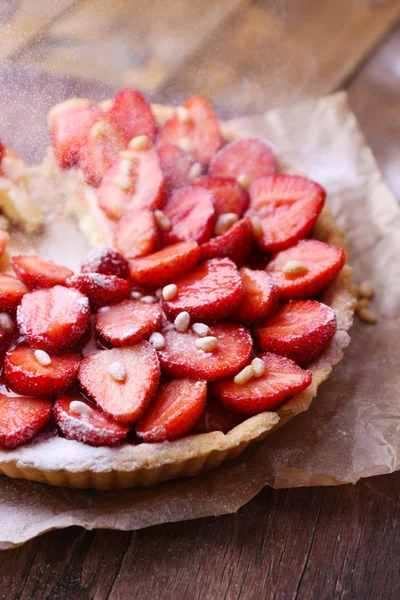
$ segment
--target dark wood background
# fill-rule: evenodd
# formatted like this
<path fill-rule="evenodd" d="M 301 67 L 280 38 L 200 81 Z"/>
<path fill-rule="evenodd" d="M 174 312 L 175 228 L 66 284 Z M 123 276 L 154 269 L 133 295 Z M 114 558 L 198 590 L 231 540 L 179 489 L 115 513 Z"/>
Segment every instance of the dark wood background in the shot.
<path fill-rule="evenodd" d="M 30 93 L 31 80 L 23 79 L 30 66 L 46 74 L 35 77 L 36 85 L 44 85 L 50 97 L 56 86 L 76 86 L 96 96 L 101 87 L 92 80 L 106 82 L 112 86 L 135 85 L 155 99 L 177 101 L 195 91 L 209 96 L 221 116 L 250 113 L 344 88 L 391 188 L 400 200 L 400 49 L 400 0 L 204 0 L 200 1 L 176 0 L 51 0 L 9 0 L 0 4 L 0 63 L 4 66 L 0 81 L 9 87 L 10 101 Z M 400 599 L 400 542 L 398 533 L 400 473 L 363 480 L 354 486 L 274 491 L 266 488 L 235 515 L 153 527 L 139 532 L 85 531 L 77 527 L 50 533 L 0 555 L 0 599 L 42 600 L 115 599 L 274 599 Z M 15 141 L 16 129 L 10 124 L 9 139 L 24 151 L 23 117 Z M 40 155 L 43 140 L 29 140 L 34 157 Z"/>

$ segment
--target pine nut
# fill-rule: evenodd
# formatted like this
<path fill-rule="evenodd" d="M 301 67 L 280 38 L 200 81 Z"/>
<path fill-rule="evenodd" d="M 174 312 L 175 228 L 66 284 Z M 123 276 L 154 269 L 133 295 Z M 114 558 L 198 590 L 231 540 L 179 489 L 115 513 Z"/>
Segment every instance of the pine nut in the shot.
<path fill-rule="evenodd" d="M 119 155 L 121 159 L 125 160 L 130 163 L 132 162 L 136 162 L 137 160 L 137 154 L 129 150 L 123 150 L 119 152 Z"/>
<path fill-rule="evenodd" d="M 69 406 L 69 410 L 73 413 L 79 415 L 81 415 L 87 417 L 92 413 L 92 409 L 86 404 L 85 403 L 80 401 L 75 400 L 70 402 Z"/>
<path fill-rule="evenodd" d="M 165 346 L 165 340 L 164 336 L 160 333 L 159 332 L 155 332 L 150 336 L 149 341 L 153 346 L 156 350 L 160 350 L 164 348 Z"/>
<path fill-rule="evenodd" d="M 203 169 L 201 163 L 195 162 L 191 167 L 189 171 L 188 177 L 191 181 L 197 178 L 201 175 Z"/>
<path fill-rule="evenodd" d="M 120 174 L 115 177 L 113 181 L 121 190 L 126 191 L 130 189 L 132 185 L 131 178 L 127 175 L 122 175 Z"/>
<path fill-rule="evenodd" d="M 194 150 L 194 146 L 192 142 L 189 138 L 185 137 L 187 138 L 181 138 L 178 143 L 179 148 L 184 151 L 189 153 L 193 151 Z"/>
<path fill-rule="evenodd" d="M 296 260 L 292 260 L 287 262 L 284 266 L 282 270 L 283 274 L 288 278 L 295 278 L 299 276 L 305 275 L 309 270 L 306 264 Z"/>
<path fill-rule="evenodd" d="M 234 213 L 226 213 L 219 215 L 217 220 L 214 231 L 215 236 L 220 236 L 227 232 L 238 220 L 238 215 Z"/>
<path fill-rule="evenodd" d="M 14 330 L 15 326 L 14 322 L 8 313 L 0 313 L 0 329 L 6 332 L 10 332 Z"/>
<path fill-rule="evenodd" d="M 154 211 L 154 216 L 157 224 L 159 228 L 163 231 L 169 231 L 171 228 L 171 224 L 170 220 L 166 214 L 162 211 L 158 209 Z"/>
<path fill-rule="evenodd" d="M 218 341 L 216 337 L 212 336 L 208 336 L 206 337 L 200 338 L 195 341 L 195 344 L 196 348 L 205 352 L 211 352 L 217 348 L 218 346 Z"/>
<path fill-rule="evenodd" d="M 123 382 L 126 380 L 127 376 L 127 372 L 125 367 L 122 363 L 118 362 L 115 362 L 110 364 L 108 368 L 108 372 L 113 379 L 118 382 Z"/>
<path fill-rule="evenodd" d="M 161 299 L 162 295 L 162 290 L 163 289 L 159 288 L 155 291 L 155 295 L 157 299 Z"/>
<path fill-rule="evenodd" d="M 186 332 L 189 327 L 190 323 L 190 316 L 188 312 L 184 311 L 180 313 L 179 313 L 175 319 L 174 324 L 176 331 L 181 332 L 181 333 Z"/>
<path fill-rule="evenodd" d="M 365 280 L 359 284 L 358 293 L 361 298 L 371 299 L 374 295 L 374 286 L 371 280 Z"/>
<path fill-rule="evenodd" d="M 248 189 L 250 184 L 250 182 L 248 176 L 244 174 L 240 174 L 237 178 L 237 182 L 245 188 Z"/>
<path fill-rule="evenodd" d="M 258 216 L 253 216 L 251 219 L 252 224 L 253 234 L 256 238 L 262 237 L 264 233 L 262 224 Z"/>
<path fill-rule="evenodd" d="M 142 300 L 140 299 L 144 296 L 143 295 L 141 292 L 134 290 L 130 293 L 131 298 L 135 300 Z"/>
<path fill-rule="evenodd" d="M 162 293 L 163 298 L 168 301 L 175 297 L 177 293 L 178 289 L 176 285 L 174 284 L 168 284 L 163 288 Z"/>
<path fill-rule="evenodd" d="M 139 151 L 144 151 L 149 149 L 151 145 L 150 142 L 149 137 L 146 135 L 139 135 L 139 136 L 132 138 L 129 143 L 129 147 Z"/>
<path fill-rule="evenodd" d="M 48 353 L 42 350 L 34 350 L 34 354 L 35 358 L 40 365 L 45 366 L 50 366 L 52 361 Z"/>
<path fill-rule="evenodd" d="M 251 364 L 253 368 L 254 372 L 254 377 L 258 378 L 262 376 L 265 372 L 266 370 L 266 366 L 264 361 L 260 358 L 257 357 L 252 360 Z"/>
<path fill-rule="evenodd" d="M 234 378 L 234 383 L 238 385 L 242 385 L 244 384 L 254 377 L 255 374 L 254 369 L 252 365 L 248 365 L 239 372 Z"/>
<path fill-rule="evenodd" d="M 179 120 L 182 124 L 189 124 L 191 121 L 191 117 L 189 112 L 184 106 L 180 106 L 176 108 L 176 113 Z"/>
<path fill-rule="evenodd" d="M 139 300 L 142 302 L 148 304 L 152 304 L 157 302 L 157 298 L 153 297 L 155 296 L 148 295 L 146 296 L 141 296 L 143 297 Z"/>
<path fill-rule="evenodd" d="M 369 309 L 370 305 L 369 300 L 365 298 L 361 298 L 361 299 L 357 301 L 355 310 L 358 311 L 365 308 L 368 309 Z"/>
<path fill-rule="evenodd" d="M 368 308 L 361 308 L 357 313 L 358 317 L 364 322 L 370 324 L 374 324 L 377 322 L 377 318 L 374 312 Z"/>
<path fill-rule="evenodd" d="M 92 128 L 90 132 L 90 137 L 97 139 L 102 137 L 105 136 L 107 129 L 106 123 L 103 121 L 98 121 Z"/>
<path fill-rule="evenodd" d="M 202 323 L 194 323 L 192 326 L 192 330 L 200 337 L 204 337 L 209 335 L 210 333 L 210 329 L 206 324 Z"/>

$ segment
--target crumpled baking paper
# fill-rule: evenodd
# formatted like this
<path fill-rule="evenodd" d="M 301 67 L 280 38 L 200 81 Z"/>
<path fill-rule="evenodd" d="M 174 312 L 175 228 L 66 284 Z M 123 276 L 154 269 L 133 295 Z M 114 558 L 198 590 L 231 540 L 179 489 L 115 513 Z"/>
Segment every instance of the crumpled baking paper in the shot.
<path fill-rule="evenodd" d="M 352 262 L 357 280 L 373 279 L 376 291 L 373 307 L 380 319 L 375 327 L 356 321 L 351 331 L 352 340 L 343 360 L 320 390 L 310 409 L 294 419 L 261 444 L 255 444 L 236 460 L 195 478 L 169 482 L 152 488 L 101 492 L 53 488 L 40 484 L 0 477 L 0 549 L 12 547 L 51 529 L 77 525 L 90 529 L 103 527 L 124 530 L 134 530 L 156 524 L 234 512 L 251 499 L 265 484 L 277 488 L 354 483 L 363 477 L 391 472 L 399 468 L 400 434 L 400 317 L 400 208 L 385 183 L 348 105 L 345 93 L 340 93 L 295 107 L 277 110 L 261 115 L 237 119 L 229 123 L 241 134 L 262 136 L 270 141 L 287 164 L 327 187 L 329 203 L 341 227 L 347 232 Z M 52 255 L 51 232 L 56 233 L 57 222 L 49 228 L 50 236 L 39 245 L 48 256 Z"/>

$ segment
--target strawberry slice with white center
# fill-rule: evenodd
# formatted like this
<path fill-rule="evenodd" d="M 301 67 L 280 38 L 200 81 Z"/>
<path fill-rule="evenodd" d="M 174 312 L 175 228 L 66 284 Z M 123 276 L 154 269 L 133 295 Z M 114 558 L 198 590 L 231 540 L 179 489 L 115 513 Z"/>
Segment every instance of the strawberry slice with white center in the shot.
<path fill-rule="evenodd" d="M 158 231 L 153 212 L 145 208 L 131 210 L 116 225 L 113 236 L 113 244 L 117 250 L 119 250 L 126 259 L 130 260 L 148 255 L 155 251 L 158 241 Z"/>
<path fill-rule="evenodd" d="M 242 264 L 245 260 L 250 250 L 252 244 L 253 236 L 252 224 L 250 218 L 245 217 L 230 227 L 227 232 L 219 236 L 212 238 L 207 242 L 200 246 L 202 260 L 207 260 L 213 258 L 218 258 L 227 257 L 237 264 Z"/>
<path fill-rule="evenodd" d="M 249 212 L 256 215 L 260 219 L 263 233 L 255 239 L 263 250 L 269 252 L 275 252 L 287 248 L 300 239 L 308 235 L 315 223 L 324 205 L 326 194 L 325 190 L 318 184 L 304 177 L 287 175 L 274 175 L 276 176 L 261 178 L 254 182 L 250 188 L 250 205 Z"/>
<path fill-rule="evenodd" d="M 164 144 L 158 148 L 161 168 L 164 175 L 165 182 L 167 191 L 170 193 L 174 190 L 190 183 L 191 178 L 192 168 L 195 163 L 193 156 L 176 146 L 169 144 Z"/>
<path fill-rule="evenodd" d="M 86 138 L 80 149 L 78 165 L 82 170 L 88 183 L 96 187 L 100 186 L 103 179 L 107 173 L 119 160 L 119 152 L 124 149 L 125 145 L 113 127 L 103 119 L 93 126 L 89 134 Z"/>
<path fill-rule="evenodd" d="M 177 286 L 177 293 L 171 300 L 162 299 L 162 306 L 168 316 L 175 318 L 180 312 L 187 311 L 193 319 L 212 321 L 229 316 L 238 304 L 242 295 L 242 283 L 235 264 L 228 258 L 210 259 L 200 264 L 189 273 L 174 281 Z"/>
<path fill-rule="evenodd" d="M 255 327 L 254 332 L 258 340 L 260 348 L 289 358 L 300 365 L 308 364 L 319 355 L 332 339 L 337 329 L 337 323 L 335 313 L 331 308 L 319 302 L 312 300 L 298 301 L 292 301 L 280 308 L 278 312 L 271 318 Z"/>
<path fill-rule="evenodd" d="M 200 244 L 207 242 L 210 238 L 212 234 L 215 222 L 215 214 L 212 193 L 199 187 L 190 186 L 186 186 L 175 191 L 168 199 L 163 207 L 163 211 L 170 221 L 171 226 L 168 230 L 163 232 L 163 240 L 166 245 L 192 240 Z"/>
<path fill-rule="evenodd" d="M 119 135 L 127 146 L 132 138 L 142 135 L 147 135 L 152 141 L 155 137 L 157 129 L 156 122 L 149 103 L 147 102 L 142 93 L 137 90 L 130 88 L 123 88 L 115 96 L 110 107 L 105 116 L 105 117 L 112 125 L 114 129 L 118 131 Z"/>
<path fill-rule="evenodd" d="M 6 250 L 6 248 L 9 242 L 10 237 L 7 231 L 1 230 L 0 231 L 0 256 L 2 256 Z"/>
<path fill-rule="evenodd" d="M 178 109 L 174 116 L 167 121 L 161 129 L 159 135 L 159 140 L 160 144 L 172 144 L 181 147 L 193 155 L 196 161 L 200 162 L 205 167 L 207 167 L 211 159 L 222 145 L 222 139 L 219 127 L 218 121 L 210 105 L 203 97 L 197 96 L 193 96 L 186 101 L 181 109 Z"/>
<path fill-rule="evenodd" d="M 67 279 L 73 275 L 73 271 L 64 266 L 58 265 L 52 261 L 43 259 L 37 256 L 27 255 L 15 255 L 11 260 L 13 268 L 17 276 L 27 287 L 31 289 L 39 287 L 44 288 L 52 287 L 55 285 L 64 285 Z"/>
<path fill-rule="evenodd" d="M 105 176 L 97 193 L 98 204 L 110 220 L 118 220 L 134 208 L 147 208 L 153 210 L 159 207 L 164 193 L 165 185 L 158 154 L 154 147 L 146 150 L 139 150 L 129 148 L 130 159 L 120 158 Z"/>
<path fill-rule="evenodd" d="M 199 186 L 212 192 L 215 211 L 217 215 L 232 213 L 236 214 L 241 218 L 249 205 L 249 197 L 245 188 L 241 185 L 233 177 L 227 177 L 206 175 L 194 181 L 192 185 Z"/>
<path fill-rule="evenodd" d="M 51 113 L 51 138 L 53 150 L 58 164 L 61 169 L 67 169 L 77 165 L 79 161 L 81 150 L 86 144 L 93 126 L 101 120 L 102 115 L 101 111 L 97 105 L 93 103 L 82 101 L 73 106 L 61 105 Z"/>
<path fill-rule="evenodd" d="M 276 162 L 274 154 L 270 147 L 261 140 L 257 138 L 246 138 L 231 142 L 222 148 L 212 159 L 210 165 L 210 174 L 216 176 L 232 177 L 241 180 L 246 183 L 246 187 L 259 178 L 272 175 L 276 172 Z"/>
<path fill-rule="evenodd" d="M 197 434 L 208 433 L 215 431 L 220 431 L 226 434 L 227 433 L 243 421 L 243 417 L 224 408 L 218 400 L 213 396 L 209 394 L 206 401 L 206 405 L 192 432 Z"/>
<path fill-rule="evenodd" d="M 162 311 L 159 304 L 148 304 L 138 301 L 130 300 L 126 300 L 118 304 L 101 308 L 96 314 L 95 325 L 97 333 L 105 340 L 109 343 L 116 346 L 124 346 L 131 345 L 149 337 L 155 331 L 160 330 L 162 321 Z"/>
<path fill-rule="evenodd" d="M 27 287 L 13 276 L 9 275 L 0 274 L 0 311 L 11 311 L 16 309 L 22 298 L 28 291 Z"/>
<path fill-rule="evenodd" d="M 266 268 L 276 287 L 279 297 L 284 300 L 314 296 L 327 288 L 340 272 L 345 263 L 345 255 L 342 249 L 314 239 L 300 240 L 296 245 L 275 255 Z M 296 267 L 293 273 L 292 264 Z"/>
<path fill-rule="evenodd" d="M 50 356 L 51 363 L 48 365 L 41 364 L 36 357 L 33 348 L 21 346 L 6 353 L 4 365 L 6 380 L 13 391 L 20 394 L 30 396 L 45 396 L 58 394 L 70 388 L 76 379 L 81 358 L 79 353 L 73 352 L 54 354 Z"/>
<path fill-rule="evenodd" d="M 139 419 L 145 411 L 157 388 L 160 377 L 160 366 L 156 351 L 150 343 L 143 341 L 133 346 L 124 348 L 115 348 L 87 356 L 81 363 L 79 373 L 79 379 L 82 387 L 87 393 L 102 409 L 107 414 L 119 422 L 128 424 L 133 423 Z"/>
<path fill-rule="evenodd" d="M 161 287 L 193 269 L 200 259 L 200 249 L 197 243 L 192 241 L 188 241 L 170 246 L 143 258 L 132 261 L 130 270 L 131 278 L 141 285 L 151 287 Z"/>
<path fill-rule="evenodd" d="M 94 446 L 113 445 L 118 444 L 126 438 L 129 432 L 129 427 L 113 420 L 107 416 L 95 405 L 79 394 L 62 395 L 58 397 L 54 406 L 54 415 L 58 426 L 65 437 L 77 441 Z"/>
<path fill-rule="evenodd" d="M 98 273 L 81 273 L 68 278 L 65 285 L 70 288 L 74 288 L 89 298 L 91 305 L 95 308 L 120 302 L 129 296 L 130 288 L 129 283 L 124 279 L 111 275 L 105 275 Z"/>
<path fill-rule="evenodd" d="M 278 297 L 274 283 L 265 271 L 258 270 L 254 270 L 244 267 L 239 272 L 242 281 L 243 291 L 243 296 L 238 306 L 230 317 L 246 324 L 250 324 L 264 319 L 271 315 L 276 309 Z"/>
<path fill-rule="evenodd" d="M 301 368 L 292 361 L 286 358 L 270 353 L 265 353 L 258 356 L 265 363 L 265 371 L 263 375 L 255 377 L 240 385 L 234 382 L 234 377 L 227 378 L 213 384 L 211 390 L 220 400 L 227 409 L 245 415 L 253 415 L 278 408 L 283 402 L 305 389 L 312 383 L 312 373 Z"/>
<path fill-rule="evenodd" d="M 67 348 L 77 343 L 86 330 L 89 323 L 90 311 L 88 298 L 76 290 L 60 286 L 56 286 L 49 289 L 39 290 L 26 294 L 22 299 L 17 311 L 17 321 L 21 332 L 32 347 L 52 352 Z"/>
<path fill-rule="evenodd" d="M 94 273 L 96 272 L 105 275 L 114 275 L 125 280 L 129 278 L 129 266 L 128 262 L 121 254 L 110 248 L 92 248 L 86 255 L 81 265 L 81 273 Z"/>
<path fill-rule="evenodd" d="M 194 379 L 203 379 L 207 381 L 213 381 L 229 375 L 236 372 L 246 364 L 249 358 L 252 346 L 251 336 L 246 328 L 230 322 L 223 322 L 210 326 L 209 336 L 217 338 L 217 347 L 208 353 L 196 347 L 196 343 L 200 338 L 191 329 L 184 333 L 179 333 L 174 329 L 170 329 L 164 333 L 165 341 L 165 347 L 158 352 L 162 368 L 170 377 L 188 377 Z"/>
<path fill-rule="evenodd" d="M 136 435 L 147 442 L 155 442 L 172 441 L 189 433 L 204 410 L 207 392 L 207 383 L 203 381 L 194 381 L 190 379 L 181 379 L 162 384 L 143 417 L 136 427 Z"/>
<path fill-rule="evenodd" d="M 14 448 L 30 440 L 44 428 L 50 419 L 52 412 L 52 403 L 49 399 L 44 399 L 25 397 L 9 397 L 4 395 L 0 395 L 0 447 L 8 449 Z"/>

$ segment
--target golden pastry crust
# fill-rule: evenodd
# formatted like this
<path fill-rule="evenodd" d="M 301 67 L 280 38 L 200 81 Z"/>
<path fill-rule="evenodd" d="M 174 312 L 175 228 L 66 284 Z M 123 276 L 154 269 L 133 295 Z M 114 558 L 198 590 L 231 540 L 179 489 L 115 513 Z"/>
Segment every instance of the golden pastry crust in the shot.
<path fill-rule="evenodd" d="M 58 486 L 105 489 L 147 486 L 178 477 L 192 476 L 216 467 L 222 463 L 239 455 L 250 443 L 262 440 L 293 417 L 309 408 L 320 384 L 328 378 L 334 366 L 342 359 L 344 350 L 350 340 L 348 333 L 352 323 L 355 303 L 351 268 L 346 264 L 335 281 L 324 293 L 322 301 L 333 308 L 337 314 L 338 330 L 324 353 L 309 368 L 313 374 L 312 384 L 301 393 L 293 397 L 275 412 L 267 412 L 251 417 L 226 434 L 219 432 L 193 435 L 176 441 L 153 444 L 125 445 L 118 448 L 94 448 L 77 442 L 56 437 L 39 439 L 33 443 L 13 450 L 0 452 L 0 471 L 11 477 L 39 481 Z M 325 206 L 315 226 L 314 237 L 347 250 L 345 236 L 337 226 L 329 208 Z M 156 106 L 152 107 L 160 123 L 169 117 L 173 108 Z M 229 128 L 229 137 L 233 137 L 233 132 Z"/>

